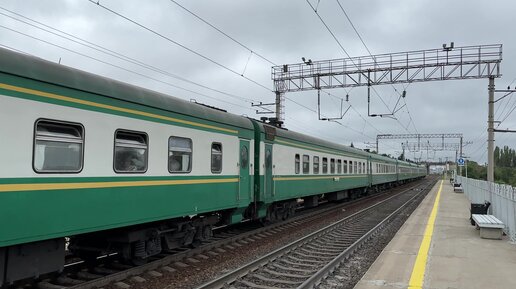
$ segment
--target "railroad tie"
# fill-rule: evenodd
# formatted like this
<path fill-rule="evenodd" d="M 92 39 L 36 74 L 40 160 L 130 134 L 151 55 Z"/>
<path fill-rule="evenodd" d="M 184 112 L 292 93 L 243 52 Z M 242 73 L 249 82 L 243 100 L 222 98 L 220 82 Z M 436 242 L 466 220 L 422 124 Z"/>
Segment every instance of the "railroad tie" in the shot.
<path fill-rule="evenodd" d="M 251 276 L 262 281 L 277 284 L 290 285 L 294 285 L 294 286 L 302 283 L 302 281 L 298 282 L 294 281 L 284 280 L 279 279 L 271 278 L 266 277 L 258 273 L 253 273 L 255 274 L 249 275 Z"/>
<path fill-rule="evenodd" d="M 262 271 L 268 273 L 268 274 L 280 277 L 293 278 L 293 279 L 295 278 L 304 280 L 308 277 L 305 275 L 300 275 L 289 273 L 284 273 L 271 270 L 267 268 L 263 268 Z M 285 270 L 290 272 L 290 268 L 289 268 Z"/>
<path fill-rule="evenodd" d="M 309 276 L 315 272 L 316 272 L 318 267 L 312 266 L 313 270 L 308 270 L 299 268 L 291 267 L 286 267 L 275 263 L 271 264 L 271 265 L 279 269 L 287 271 L 293 271 L 301 273 L 305 273 L 304 274 Z M 305 264 L 299 264 L 290 262 L 290 265 L 295 266 L 301 266 Z"/>

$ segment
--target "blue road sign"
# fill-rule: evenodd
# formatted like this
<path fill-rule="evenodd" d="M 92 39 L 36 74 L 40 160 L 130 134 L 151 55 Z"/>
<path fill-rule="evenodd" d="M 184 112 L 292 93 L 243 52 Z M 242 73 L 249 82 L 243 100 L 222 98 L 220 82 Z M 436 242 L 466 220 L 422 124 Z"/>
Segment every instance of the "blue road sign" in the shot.
<path fill-rule="evenodd" d="M 465 164 L 465 160 L 462 158 L 460 158 L 457 160 L 457 164 L 460 166 L 464 166 Z"/>

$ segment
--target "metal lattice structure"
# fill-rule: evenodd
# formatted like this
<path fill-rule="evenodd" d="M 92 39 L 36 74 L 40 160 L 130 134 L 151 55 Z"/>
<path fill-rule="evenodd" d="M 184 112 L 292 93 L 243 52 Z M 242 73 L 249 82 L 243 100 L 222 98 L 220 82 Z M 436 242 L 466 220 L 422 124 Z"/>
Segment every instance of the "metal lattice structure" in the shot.
<path fill-rule="evenodd" d="M 464 134 L 460 133 L 444 133 L 442 134 L 381 134 L 377 135 L 377 140 L 382 139 L 418 139 L 437 138 L 442 138 L 440 139 L 449 138 L 462 138 Z"/>
<path fill-rule="evenodd" d="M 326 89 L 377 85 L 445 80 L 464 79 L 497 78 L 501 76 L 500 65 L 502 58 L 502 45 L 497 43 L 492 45 L 484 45 L 457 47 L 445 47 L 438 49 L 434 49 L 385 54 L 318 61 L 306 61 L 301 63 L 281 65 L 272 67 L 272 78 L 276 95 L 276 116 L 279 120 L 283 120 L 283 109 L 284 93 L 289 92 Z"/>
<path fill-rule="evenodd" d="M 403 149 L 412 152 L 416 152 L 421 150 L 442 151 L 459 151 L 460 149 L 460 143 L 429 143 L 431 142 L 424 143 L 410 142 L 406 142 L 401 144 Z M 463 144 L 468 144 L 471 142 L 469 142 Z"/>
<path fill-rule="evenodd" d="M 275 91 L 280 92 L 288 92 L 319 89 L 324 89 L 375 85 L 458 79 L 473 79 L 495 77 L 500 77 L 500 63 L 502 59 L 502 44 L 493 45 L 468 46 L 449 49 L 438 49 L 424 50 L 337 59 L 284 65 L 272 67 L 272 75 Z"/>
<path fill-rule="evenodd" d="M 384 139 L 389 139 L 393 140 L 396 139 L 407 140 L 406 142 L 402 143 L 402 148 L 404 151 L 407 150 L 411 152 L 416 152 L 425 150 L 427 151 L 455 151 L 455 161 L 457 161 L 458 157 L 462 157 L 463 153 L 462 152 L 465 145 L 473 143 L 471 142 L 463 142 L 463 134 L 459 133 L 445 133 L 443 134 L 381 134 L 377 135 L 376 141 L 376 145 L 377 153 L 379 150 L 379 140 Z M 422 139 L 441 139 L 441 142 L 439 143 L 422 142 Z M 458 139 L 458 143 L 445 143 L 445 139 Z M 417 142 L 408 142 L 408 138 L 409 139 L 417 139 Z"/>
<path fill-rule="evenodd" d="M 463 134 L 459 133 L 445 133 L 443 134 L 381 134 L 377 135 L 376 142 L 376 151 L 379 152 L 379 140 L 384 139 L 400 139 L 404 140 L 413 139 L 417 139 L 414 149 L 418 151 L 422 149 L 427 149 L 426 148 L 422 148 L 429 143 L 422 143 L 420 139 L 433 139 L 437 138 L 442 139 L 441 146 L 444 147 L 445 145 L 444 139 L 459 139 L 459 145 L 460 156 L 462 156 L 463 138 Z"/>

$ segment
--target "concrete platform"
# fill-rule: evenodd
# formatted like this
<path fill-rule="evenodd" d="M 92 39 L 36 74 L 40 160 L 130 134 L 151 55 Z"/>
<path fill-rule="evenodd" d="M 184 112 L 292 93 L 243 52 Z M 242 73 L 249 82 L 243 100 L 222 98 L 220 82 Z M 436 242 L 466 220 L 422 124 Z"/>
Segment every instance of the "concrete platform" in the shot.
<path fill-rule="evenodd" d="M 453 288 L 476 289 L 503 289 L 516 288 L 516 244 L 510 244 L 506 236 L 501 240 L 480 239 L 479 231 L 469 223 L 469 211 L 470 203 L 462 193 L 453 193 L 453 188 L 448 181 L 444 181 L 442 189 L 429 250 L 426 263 L 423 286 L 411 286 L 410 288 L 449 289 Z M 412 273 L 425 231 L 441 181 L 439 181 L 429 194 L 409 218 L 354 289 L 408 288 Z"/>

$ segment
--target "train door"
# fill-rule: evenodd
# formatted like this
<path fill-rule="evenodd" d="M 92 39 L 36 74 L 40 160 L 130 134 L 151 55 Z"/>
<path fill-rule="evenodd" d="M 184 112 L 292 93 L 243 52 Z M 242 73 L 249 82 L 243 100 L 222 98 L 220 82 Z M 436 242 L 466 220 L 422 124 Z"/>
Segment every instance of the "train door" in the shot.
<path fill-rule="evenodd" d="M 372 160 L 370 156 L 368 159 L 368 171 L 367 169 L 368 177 L 368 185 L 371 186 L 372 184 L 372 178 L 373 174 L 372 165 Z"/>
<path fill-rule="evenodd" d="M 247 140 L 240 140 L 240 164 L 239 195 L 239 200 L 241 196 L 246 196 L 243 198 L 248 198 L 250 191 L 250 182 L 249 165 L 250 161 L 249 152 L 249 146 L 250 142 Z"/>
<path fill-rule="evenodd" d="M 274 193 L 273 174 L 272 170 L 273 168 L 273 155 L 272 144 L 265 144 L 265 161 L 264 182 L 265 182 L 264 187 L 264 193 L 266 198 L 268 198 L 273 197 Z"/>

